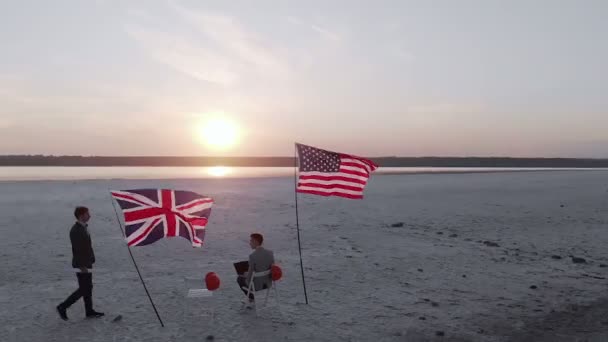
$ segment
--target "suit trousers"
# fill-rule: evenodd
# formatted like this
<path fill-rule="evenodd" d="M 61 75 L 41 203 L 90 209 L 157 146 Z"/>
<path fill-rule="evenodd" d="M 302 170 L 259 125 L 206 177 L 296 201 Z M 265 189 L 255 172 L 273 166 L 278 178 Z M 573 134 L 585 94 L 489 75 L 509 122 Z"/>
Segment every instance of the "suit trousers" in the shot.
<path fill-rule="evenodd" d="M 245 295 L 247 295 L 248 291 L 247 289 L 249 285 L 245 277 L 240 277 L 240 275 L 237 279 L 237 282 L 239 286 Z M 254 300 L 254 295 L 253 293 L 249 293 L 249 299 Z M 269 287 L 265 284 L 264 283 L 261 290 L 267 289 Z M 259 291 L 259 289 L 255 289 L 254 291 Z"/>
<path fill-rule="evenodd" d="M 75 274 L 77 275 L 79 288 L 73 293 L 61 304 L 60 304 L 63 308 L 67 309 L 82 297 L 84 302 L 85 308 L 85 313 L 88 314 L 93 311 L 92 294 L 93 285 L 92 282 L 92 273 L 83 273 L 79 272 Z"/>

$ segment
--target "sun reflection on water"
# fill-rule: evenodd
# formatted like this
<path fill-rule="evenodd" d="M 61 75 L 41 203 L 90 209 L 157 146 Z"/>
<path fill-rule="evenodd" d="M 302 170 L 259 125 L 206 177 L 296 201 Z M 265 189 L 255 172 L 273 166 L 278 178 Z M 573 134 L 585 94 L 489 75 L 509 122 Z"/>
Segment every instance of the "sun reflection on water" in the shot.
<path fill-rule="evenodd" d="M 213 166 L 215 167 L 210 167 L 207 169 L 207 173 L 212 176 L 217 177 L 224 177 L 233 172 L 231 167 L 219 166 Z"/>

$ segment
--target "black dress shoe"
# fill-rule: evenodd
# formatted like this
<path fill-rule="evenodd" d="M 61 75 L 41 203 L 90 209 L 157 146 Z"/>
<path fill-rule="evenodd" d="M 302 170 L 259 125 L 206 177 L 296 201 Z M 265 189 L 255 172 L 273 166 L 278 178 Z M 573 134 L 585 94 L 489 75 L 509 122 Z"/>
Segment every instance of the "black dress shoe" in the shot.
<path fill-rule="evenodd" d="M 59 304 L 56 308 L 56 309 L 62 320 L 67 321 L 68 319 L 67 312 L 65 308 L 60 305 Z"/>
<path fill-rule="evenodd" d="M 104 316 L 106 314 L 99 312 L 93 311 L 91 312 L 86 314 L 86 317 L 89 318 L 99 318 Z"/>

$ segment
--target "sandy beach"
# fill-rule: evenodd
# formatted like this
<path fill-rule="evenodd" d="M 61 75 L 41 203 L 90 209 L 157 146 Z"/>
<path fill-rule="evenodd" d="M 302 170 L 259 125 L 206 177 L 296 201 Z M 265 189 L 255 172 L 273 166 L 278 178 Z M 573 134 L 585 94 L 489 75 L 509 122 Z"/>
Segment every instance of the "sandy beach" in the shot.
<path fill-rule="evenodd" d="M 386 175 L 372 177 L 362 201 L 299 195 L 303 257 L 310 305 L 305 305 L 300 274 L 295 225 L 293 177 L 248 179 L 39 181 L 0 182 L 0 323 L 0 341 L 203 341 L 211 334 L 215 341 L 608 341 L 608 254 L 608 171 L 570 171 L 564 172 Z M 160 327 L 131 262 L 113 210 L 109 189 L 129 189 L 166 187 L 195 191 L 216 199 L 203 249 L 193 249 L 184 238 L 166 239 L 150 246 L 131 249 L 166 326 Z M 240 311 L 242 293 L 237 288 L 232 263 L 246 258 L 250 251 L 246 242 L 251 232 L 263 233 L 285 275 L 278 285 L 282 313 L 269 311 L 257 318 L 251 311 Z M 84 307 L 80 301 L 68 311 L 70 322 L 60 321 L 54 307 L 76 288 L 76 279 L 70 267 L 71 255 L 68 233 L 73 220 L 71 214 L 75 205 L 90 206 L 93 217 L 90 228 L 97 259 L 94 270 L 94 300 L 96 308 L 108 315 L 100 320 L 84 320 Z M 193 278 L 202 283 L 205 272 L 218 273 L 222 283 L 212 298 L 190 299 L 185 297 Z M 122 315 L 120 322 L 111 321 L 118 315 Z M 205 313 L 213 308 L 213 319 Z"/>

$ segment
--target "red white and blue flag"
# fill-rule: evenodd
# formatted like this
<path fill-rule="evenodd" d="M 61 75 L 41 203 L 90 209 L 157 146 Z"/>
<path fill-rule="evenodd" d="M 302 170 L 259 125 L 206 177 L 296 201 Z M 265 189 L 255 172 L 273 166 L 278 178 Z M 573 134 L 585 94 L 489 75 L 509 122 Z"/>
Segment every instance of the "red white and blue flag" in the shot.
<path fill-rule="evenodd" d="M 119 204 L 124 214 L 126 239 L 129 246 L 141 246 L 151 244 L 165 237 L 173 237 L 180 236 L 191 241 L 193 247 L 201 247 L 203 243 L 205 232 L 213 203 L 213 199 L 193 192 L 167 189 L 136 189 L 130 190 L 111 191 L 112 196 Z"/>
<path fill-rule="evenodd" d="M 328 151 L 305 145 L 300 144 L 296 144 L 299 160 L 299 175 L 297 187 L 297 192 L 325 196 L 336 196 L 354 199 L 362 199 L 364 189 L 370 176 L 378 167 L 375 163 L 368 159 L 346 154 Z"/>

